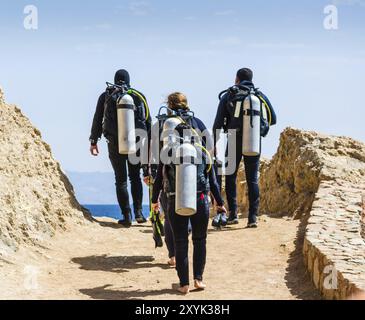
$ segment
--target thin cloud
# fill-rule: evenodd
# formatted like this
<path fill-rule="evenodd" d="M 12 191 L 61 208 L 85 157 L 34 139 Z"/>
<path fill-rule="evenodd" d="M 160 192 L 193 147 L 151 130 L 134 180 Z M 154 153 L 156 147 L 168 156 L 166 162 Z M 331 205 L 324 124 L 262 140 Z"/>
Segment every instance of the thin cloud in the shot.
<path fill-rule="evenodd" d="M 259 43 L 248 43 L 247 46 L 248 48 L 259 49 L 301 49 L 306 47 L 305 44 L 301 43 L 273 43 L 265 42 L 261 43 L 257 42 Z"/>
<path fill-rule="evenodd" d="M 226 10 L 224 10 L 215 12 L 215 15 L 218 16 L 227 16 L 232 15 L 236 12 L 234 10 L 228 9 Z"/>
<path fill-rule="evenodd" d="M 86 31 L 101 30 L 108 30 L 112 29 L 112 25 L 108 23 L 99 23 L 101 24 L 97 24 L 93 26 L 84 26 L 83 25 L 82 30 Z"/>
<path fill-rule="evenodd" d="M 84 53 L 95 53 L 100 54 L 105 53 L 106 49 L 106 45 L 103 43 L 92 43 L 86 44 L 88 43 L 84 43 L 76 46 L 74 48 L 77 52 Z"/>
<path fill-rule="evenodd" d="M 171 48 L 165 48 L 165 54 L 169 56 L 182 57 L 186 58 L 193 57 L 201 57 L 212 56 L 216 55 L 217 52 L 215 50 L 199 49 L 182 49 L 182 50 Z"/>
<path fill-rule="evenodd" d="M 193 21 L 197 20 L 197 17 L 193 16 L 188 16 L 183 18 L 185 19 L 183 20 L 189 21 Z"/>
<path fill-rule="evenodd" d="M 108 30 L 112 29 L 112 25 L 108 23 L 104 23 L 96 25 L 96 29 L 103 30 Z"/>
<path fill-rule="evenodd" d="M 361 56 L 361 55 L 349 57 L 345 56 L 318 56 L 296 55 L 292 55 L 288 58 L 292 61 L 303 64 L 322 65 L 320 66 L 328 65 L 326 66 L 341 65 L 353 65 L 358 67 L 360 66 L 364 66 L 365 64 L 365 57 Z"/>
<path fill-rule="evenodd" d="M 226 37 L 221 39 L 209 41 L 211 42 L 209 44 L 214 46 L 216 45 L 233 46 L 241 45 L 242 43 L 242 39 L 236 36 L 228 36 Z"/>
<path fill-rule="evenodd" d="M 365 0 L 334 0 L 332 1 L 333 5 L 338 6 L 342 6 L 340 5 L 347 6 L 354 6 L 358 5 L 364 7 L 365 7 Z"/>
<path fill-rule="evenodd" d="M 129 3 L 129 9 L 133 15 L 140 16 L 145 16 L 149 14 L 150 10 L 150 6 L 148 2 L 144 1 L 134 1 Z"/>

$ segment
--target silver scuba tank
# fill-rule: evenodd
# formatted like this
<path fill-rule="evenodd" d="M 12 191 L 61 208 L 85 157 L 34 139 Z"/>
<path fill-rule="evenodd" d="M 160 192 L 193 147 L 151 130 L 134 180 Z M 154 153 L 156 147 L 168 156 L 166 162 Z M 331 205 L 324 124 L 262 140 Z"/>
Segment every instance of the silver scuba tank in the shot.
<path fill-rule="evenodd" d="M 197 210 L 196 203 L 197 205 L 197 165 L 195 164 L 195 160 L 197 157 L 197 151 L 194 145 L 190 143 L 190 137 L 186 141 L 177 148 L 176 155 L 179 161 L 176 167 L 175 196 L 175 210 L 178 215 L 185 216 L 191 216 L 195 214 Z"/>
<path fill-rule="evenodd" d="M 261 152 L 261 141 L 260 126 L 261 104 L 259 98 L 252 94 L 249 94 L 245 99 L 243 105 L 244 112 L 243 113 L 243 135 L 242 140 L 243 146 L 242 151 L 243 155 L 248 156 L 258 156 Z"/>
<path fill-rule="evenodd" d="M 165 120 L 163 125 L 163 129 L 161 135 L 161 140 L 163 141 L 162 148 L 160 154 L 160 160 L 165 164 L 171 163 L 174 159 L 174 155 L 176 154 L 177 138 L 178 140 L 175 130 L 178 125 L 181 124 L 181 120 L 176 117 L 170 117 Z"/>
<path fill-rule="evenodd" d="M 163 125 L 162 136 L 163 145 L 165 148 L 168 144 L 172 144 L 176 143 L 176 139 L 174 133 L 175 128 L 180 124 L 182 123 L 181 119 L 180 119 L 176 117 L 171 117 L 167 119 L 166 119 Z"/>
<path fill-rule="evenodd" d="M 136 153 L 136 144 L 135 121 L 135 106 L 133 98 L 129 94 L 125 94 L 117 100 L 117 111 L 118 133 L 118 137 L 119 153 L 123 155 L 127 155 Z"/>

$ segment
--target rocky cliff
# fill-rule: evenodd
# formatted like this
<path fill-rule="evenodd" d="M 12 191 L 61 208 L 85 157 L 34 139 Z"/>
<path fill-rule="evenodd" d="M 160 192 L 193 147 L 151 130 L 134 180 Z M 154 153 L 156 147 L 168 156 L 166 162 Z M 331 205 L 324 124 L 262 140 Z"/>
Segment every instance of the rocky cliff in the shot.
<path fill-rule="evenodd" d="M 365 192 L 363 192 L 362 197 L 362 210 L 361 227 L 361 235 L 365 240 Z"/>
<path fill-rule="evenodd" d="M 81 207 L 75 198 L 72 186 L 62 171 L 59 164 L 52 156 L 50 146 L 43 141 L 39 130 L 35 128 L 16 106 L 6 104 L 1 89 L 0 91 L 0 259 L 4 255 L 17 249 L 21 244 L 39 244 L 45 239 L 54 235 L 57 230 L 65 230 L 70 223 L 83 223 L 88 215 Z"/>
<path fill-rule="evenodd" d="M 327 136 L 314 132 L 304 131 L 288 128 L 281 135 L 279 148 L 271 161 L 265 159 L 261 161 L 260 176 L 261 200 L 260 212 L 265 213 L 282 213 L 299 216 L 310 211 L 317 190 L 321 181 L 343 180 L 357 184 L 365 180 L 365 144 L 346 137 Z M 240 204 L 244 213 L 247 209 L 248 205 L 243 164 L 239 171 L 240 195 Z"/>

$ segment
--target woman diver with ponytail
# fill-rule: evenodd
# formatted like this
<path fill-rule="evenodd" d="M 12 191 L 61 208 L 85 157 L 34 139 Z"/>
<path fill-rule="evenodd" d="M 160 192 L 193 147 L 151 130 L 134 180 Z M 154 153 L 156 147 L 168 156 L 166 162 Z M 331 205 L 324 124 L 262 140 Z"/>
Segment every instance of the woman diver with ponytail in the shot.
<path fill-rule="evenodd" d="M 219 208 L 222 212 L 226 212 L 214 171 L 211 166 L 211 162 L 208 159 L 210 156 L 205 147 L 207 141 L 203 139 L 202 144 L 192 143 L 202 149 L 202 161 L 197 164 L 196 191 L 196 213 L 190 216 L 185 216 L 178 214 L 175 205 L 176 196 L 175 191 L 176 164 L 160 162 L 153 186 L 152 199 L 152 209 L 158 211 L 160 207 L 160 202 L 165 215 L 165 240 L 169 251 L 170 259 L 173 253 L 175 254 L 176 268 L 180 282 L 179 292 L 183 294 L 189 293 L 189 273 L 188 250 L 189 222 L 191 223 L 193 244 L 194 249 L 193 258 L 194 288 L 202 290 L 207 286 L 203 283 L 203 276 L 206 260 L 206 242 L 209 217 L 209 192 L 211 192 L 217 203 Z M 186 96 L 181 93 L 173 93 L 168 98 L 168 106 L 171 111 L 176 113 L 181 122 L 175 129 L 178 140 L 187 139 L 186 132 L 191 132 L 196 135 L 197 131 L 206 132 L 206 128 L 202 121 L 193 116 L 186 122 L 182 114 L 190 111 L 188 107 Z"/>

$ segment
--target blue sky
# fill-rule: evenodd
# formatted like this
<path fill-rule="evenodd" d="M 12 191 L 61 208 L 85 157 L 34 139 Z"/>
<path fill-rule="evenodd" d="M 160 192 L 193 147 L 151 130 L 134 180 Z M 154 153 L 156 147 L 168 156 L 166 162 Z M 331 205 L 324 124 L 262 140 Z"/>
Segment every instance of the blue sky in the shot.
<path fill-rule="evenodd" d="M 110 171 L 111 167 L 107 158 L 105 142 L 101 143 L 102 157 L 95 159 L 88 155 L 88 136 L 97 98 L 104 89 L 105 81 L 111 81 L 116 69 L 125 68 L 130 71 L 133 85 L 147 94 L 154 115 L 169 93 L 178 90 L 187 94 L 192 108 L 209 128 L 213 123 L 218 102 L 217 94 L 232 84 L 237 68 L 248 66 L 255 71 L 255 82 L 270 98 L 278 114 L 279 123 L 264 141 L 264 155 L 269 157 L 276 151 L 280 132 L 288 126 L 353 137 L 365 142 L 364 117 L 365 103 L 361 100 L 365 82 L 365 0 L 253 1 L 167 1 L 163 0 L 99 1 L 20 1 L 0 0 L 0 85 L 4 90 L 8 102 L 17 104 L 40 130 L 64 169 L 71 171 Z M 24 6 L 30 4 L 37 6 L 39 13 L 39 30 L 30 31 L 23 28 Z M 335 3 L 339 14 L 339 29 L 330 31 L 323 28 L 324 6 Z"/>

